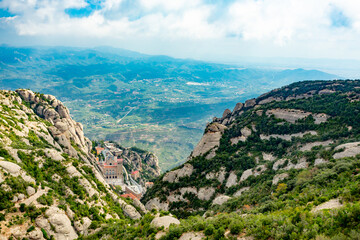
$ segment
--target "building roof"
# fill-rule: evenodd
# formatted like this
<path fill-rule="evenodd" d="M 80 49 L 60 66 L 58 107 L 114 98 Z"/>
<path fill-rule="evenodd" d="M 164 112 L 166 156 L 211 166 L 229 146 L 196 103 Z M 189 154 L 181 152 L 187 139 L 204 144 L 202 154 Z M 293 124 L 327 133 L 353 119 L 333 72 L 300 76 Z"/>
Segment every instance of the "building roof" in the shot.
<path fill-rule="evenodd" d="M 134 200 L 134 199 L 138 199 L 139 201 L 139 198 L 135 196 L 135 195 L 131 193 L 129 193 L 121 195 L 121 197 L 128 198 L 130 198 Z"/>
<path fill-rule="evenodd" d="M 140 172 L 137 170 L 135 171 L 134 171 L 130 174 L 136 174 Z"/>

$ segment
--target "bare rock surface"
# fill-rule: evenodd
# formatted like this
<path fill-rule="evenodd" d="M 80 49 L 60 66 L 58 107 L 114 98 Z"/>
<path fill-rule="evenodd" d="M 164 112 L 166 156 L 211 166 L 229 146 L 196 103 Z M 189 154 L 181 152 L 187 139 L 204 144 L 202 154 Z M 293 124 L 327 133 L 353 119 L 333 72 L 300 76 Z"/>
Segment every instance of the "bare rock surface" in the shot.
<path fill-rule="evenodd" d="M 169 209 L 169 205 L 168 203 L 164 203 L 160 201 L 160 199 L 156 197 L 157 198 L 154 198 L 148 201 L 145 205 L 146 209 L 150 211 L 153 209 L 168 211 Z"/>
<path fill-rule="evenodd" d="M 341 152 L 338 152 L 333 155 L 334 159 L 338 159 L 346 157 L 353 157 L 360 153 L 360 142 L 351 142 L 353 143 L 348 143 L 342 144 L 336 147 L 335 150 L 345 149 Z"/>
<path fill-rule="evenodd" d="M 42 228 L 47 232 L 49 236 L 54 234 L 55 239 L 63 240 L 76 239 L 78 236 L 71 224 L 70 220 L 67 216 L 64 211 L 56 207 L 50 207 L 50 208 L 46 210 L 45 214 L 47 218 L 42 217 L 38 217 L 36 220 L 36 225 L 41 228 Z"/>
<path fill-rule="evenodd" d="M 205 234 L 201 232 L 185 232 L 187 233 L 183 233 L 179 239 L 180 240 L 200 240 L 205 238 Z"/>
<path fill-rule="evenodd" d="M 319 124 L 325 122 L 326 122 L 329 117 L 328 115 L 322 113 L 320 114 L 315 114 L 310 112 L 306 112 L 301 110 L 295 109 L 271 109 L 266 112 L 267 116 L 274 115 L 277 119 L 282 119 L 291 123 L 295 123 L 296 121 L 312 115 L 315 121 L 315 124 Z"/>
<path fill-rule="evenodd" d="M 178 182 L 180 178 L 182 178 L 186 176 L 190 176 L 192 174 L 193 170 L 193 166 L 190 164 L 185 164 L 182 168 L 175 170 L 169 172 L 164 175 L 163 180 L 171 183 L 176 182 Z"/>
<path fill-rule="evenodd" d="M 164 227 L 164 229 L 168 229 L 171 223 L 172 224 L 179 225 L 180 223 L 181 222 L 177 219 L 171 216 L 165 216 L 161 217 L 155 217 L 150 224 L 155 227 Z"/>
<path fill-rule="evenodd" d="M 327 140 L 329 141 L 315 142 L 307 143 L 298 150 L 303 151 L 310 151 L 313 147 L 318 146 L 327 146 L 335 142 L 332 140 Z"/>
<path fill-rule="evenodd" d="M 226 171 L 224 167 L 221 167 L 219 171 L 215 172 L 210 172 L 205 175 L 206 179 L 214 179 L 216 178 L 221 184 L 225 179 Z"/>
<path fill-rule="evenodd" d="M 243 192 L 247 191 L 251 188 L 249 187 L 244 187 L 240 189 L 236 192 L 235 192 L 233 196 L 236 197 L 241 196 Z"/>
<path fill-rule="evenodd" d="M 231 200 L 231 197 L 224 195 L 220 195 L 218 196 L 213 200 L 212 205 L 221 205 L 228 201 L 230 198 Z"/>
<path fill-rule="evenodd" d="M 200 200 L 204 200 L 206 201 L 210 200 L 212 196 L 213 196 L 215 192 L 215 188 L 211 187 L 202 187 L 204 188 L 200 188 L 198 192 L 198 197 Z"/>
<path fill-rule="evenodd" d="M 293 138 L 291 137 L 302 137 L 307 134 L 313 135 L 317 135 L 317 132 L 315 131 L 306 131 L 306 132 L 290 134 L 281 134 L 283 135 L 277 134 L 265 135 L 261 134 L 260 137 L 263 140 L 268 140 L 272 137 L 274 138 L 278 138 L 289 141 Z"/>
<path fill-rule="evenodd" d="M 334 209 L 341 208 L 343 206 L 340 202 L 339 199 L 332 199 L 319 205 L 313 208 L 311 212 L 315 213 L 325 209 Z"/>
<path fill-rule="evenodd" d="M 277 158 L 276 157 L 269 153 L 267 153 L 263 152 L 262 155 L 264 160 L 267 161 L 273 161 Z"/>
<path fill-rule="evenodd" d="M 275 185 L 279 183 L 277 182 L 284 180 L 284 179 L 289 177 L 289 174 L 287 173 L 280 173 L 282 174 L 278 174 L 273 177 L 272 184 Z"/>
<path fill-rule="evenodd" d="M 224 132 L 226 128 L 224 125 L 214 122 L 207 127 L 207 131 L 203 136 L 193 151 L 190 157 L 194 157 L 198 156 L 203 155 L 209 151 L 211 150 L 215 151 L 219 145 L 221 137 Z"/>
<path fill-rule="evenodd" d="M 228 188 L 237 184 L 237 175 L 233 172 L 231 172 L 228 178 L 226 183 L 226 187 Z"/>

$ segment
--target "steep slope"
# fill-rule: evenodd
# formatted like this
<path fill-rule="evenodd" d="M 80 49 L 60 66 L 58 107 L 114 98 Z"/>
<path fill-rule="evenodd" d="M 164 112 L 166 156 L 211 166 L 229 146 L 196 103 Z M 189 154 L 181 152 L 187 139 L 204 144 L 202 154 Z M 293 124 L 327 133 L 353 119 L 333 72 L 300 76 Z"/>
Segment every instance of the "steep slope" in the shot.
<path fill-rule="evenodd" d="M 29 90 L 20 89 L 15 92 L 9 91 L 0 91 L 0 217 L 1 232 L 0 239 L 14 238 L 19 239 L 27 238 L 32 239 L 48 239 L 52 236 L 56 239 L 72 239 L 95 232 L 102 223 L 116 219 L 137 219 L 141 217 L 137 209 L 117 196 L 93 165 L 95 159 L 91 152 L 92 144 L 84 135 L 82 125 L 72 120 L 66 107 L 53 96 L 35 93 Z M 143 206 L 137 202 L 138 208 Z"/>
<path fill-rule="evenodd" d="M 233 111 L 225 110 L 222 118 L 215 118 L 207 126 L 203 137 L 190 156 L 186 163 L 160 177 L 142 200 L 148 209 L 169 210 L 180 217 L 206 212 L 205 217 L 222 213 L 214 220 L 188 219 L 181 227 L 187 226 L 185 230 L 177 229 L 181 233 L 185 231 L 196 231 L 198 223 L 230 229 L 230 219 L 239 222 L 240 230 L 235 232 L 250 235 L 260 239 L 306 238 L 311 239 L 320 234 L 333 235 L 341 232 L 350 236 L 350 229 L 358 229 L 360 221 L 355 216 L 359 212 L 360 188 L 359 170 L 360 162 L 360 81 L 349 81 L 307 81 L 295 83 L 272 91 L 261 96 L 236 105 Z M 322 213 L 322 209 L 333 209 L 330 216 Z M 214 229 L 209 235 L 216 234 Z M 319 219 L 314 227 L 314 220 Z M 238 212 L 230 215 L 224 213 Z"/>

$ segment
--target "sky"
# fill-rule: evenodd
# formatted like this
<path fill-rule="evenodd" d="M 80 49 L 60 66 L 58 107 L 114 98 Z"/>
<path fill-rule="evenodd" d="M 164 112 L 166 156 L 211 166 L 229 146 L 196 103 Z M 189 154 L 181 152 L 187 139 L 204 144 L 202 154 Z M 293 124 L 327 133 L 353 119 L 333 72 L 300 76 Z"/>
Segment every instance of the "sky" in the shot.
<path fill-rule="evenodd" d="M 149 54 L 162 54 L 176 57 L 228 62 L 244 58 L 275 58 L 351 59 L 360 60 L 360 0 L 226 0 L 222 1 L 208 0 L 0 0 L 0 43 L 14 45 L 38 45 L 91 47 L 104 45 L 132 50 Z"/>

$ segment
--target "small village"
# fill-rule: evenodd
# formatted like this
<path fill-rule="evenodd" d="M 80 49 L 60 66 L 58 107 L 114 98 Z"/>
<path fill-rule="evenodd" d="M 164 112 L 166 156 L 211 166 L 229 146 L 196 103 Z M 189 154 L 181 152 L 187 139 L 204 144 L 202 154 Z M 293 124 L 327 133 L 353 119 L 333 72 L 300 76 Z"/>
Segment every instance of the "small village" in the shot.
<path fill-rule="evenodd" d="M 96 163 L 100 171 L 103 175 L 106 182 L 116 188 L 120 187 L 123 194 L 120 196 L 127 198 L 136 199 L 140 200 L 140 199 L 147 189 L 151 187 L 154 184 L 151 182 L 145 182 L 145 185 L 143 186 L 136 181 L 140 179 L 141 175 L 140 170 L 134 170 L 129 174 L 124 166 L 124 162 L 122 154 L 123 150 L 119 148 L 113 143 L 105 141 L 103 146 L 99 146 L 95 147 L 97 157 L 96 158 Z"/>

